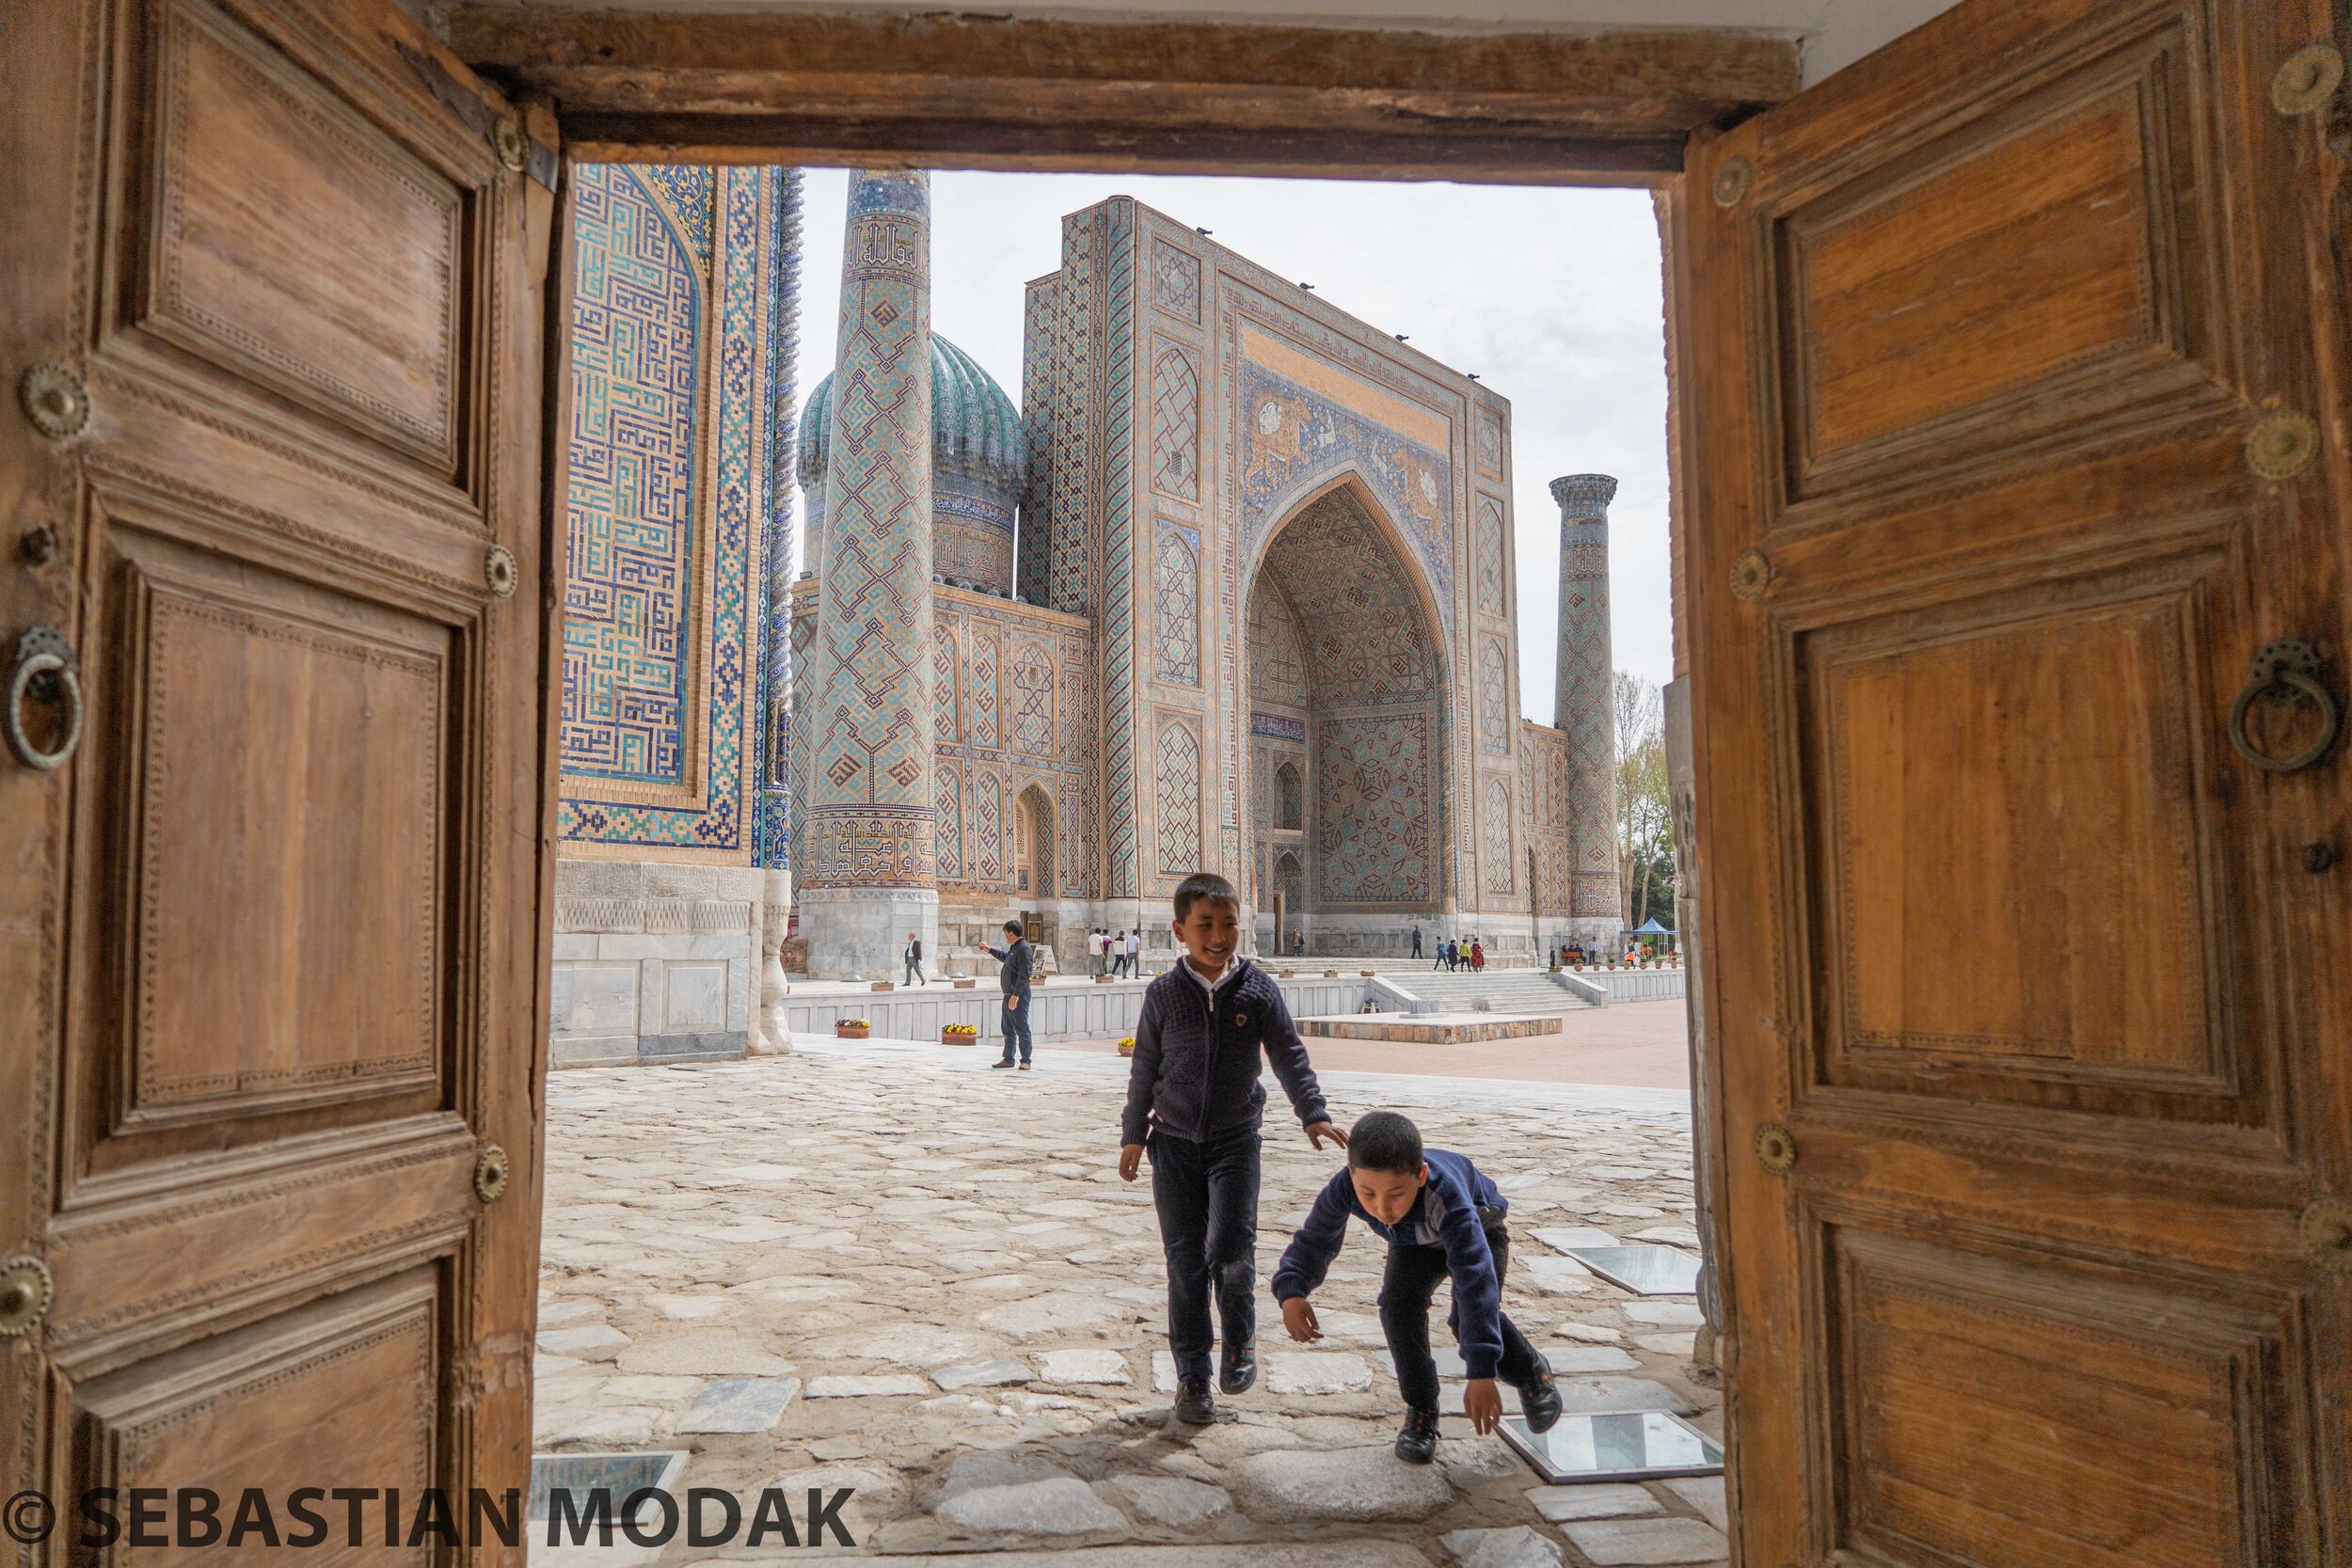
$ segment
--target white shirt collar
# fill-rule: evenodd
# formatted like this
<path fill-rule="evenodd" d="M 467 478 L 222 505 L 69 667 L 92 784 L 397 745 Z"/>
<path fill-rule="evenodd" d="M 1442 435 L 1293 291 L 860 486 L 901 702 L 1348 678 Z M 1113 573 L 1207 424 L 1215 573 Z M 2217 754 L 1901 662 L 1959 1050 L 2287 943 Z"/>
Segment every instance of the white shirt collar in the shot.
<path fill-rule="evenodd" d="M 1202 975 L 1187 956 L 1180 961 L 1182 968 L 1214 998 L 1216 991 L 1235 974 L 1238 964 L 1238 956 L 1230 956 L 1224 968 L 1214 977 Z"/>

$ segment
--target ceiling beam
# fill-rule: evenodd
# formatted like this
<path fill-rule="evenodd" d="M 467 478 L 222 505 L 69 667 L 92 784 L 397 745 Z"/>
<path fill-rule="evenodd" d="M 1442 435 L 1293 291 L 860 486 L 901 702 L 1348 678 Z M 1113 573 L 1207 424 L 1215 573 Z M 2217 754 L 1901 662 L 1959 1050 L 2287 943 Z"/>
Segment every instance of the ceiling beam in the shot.
<path fill-rule="evenodd" d="M 451 50 L 486 75 L 553 97 L 572 155 L 587 160 L 898 165 L 1653 185 L 1677 172 L 1691 131 L 1729 125 L 1796 93 L 1798 49 L 1790 40 L 1700 29 L 1472 35 L 1236 24 L 1099 23 L 947 14 L 602 10 L 472 2 L 446 12 Z"/>

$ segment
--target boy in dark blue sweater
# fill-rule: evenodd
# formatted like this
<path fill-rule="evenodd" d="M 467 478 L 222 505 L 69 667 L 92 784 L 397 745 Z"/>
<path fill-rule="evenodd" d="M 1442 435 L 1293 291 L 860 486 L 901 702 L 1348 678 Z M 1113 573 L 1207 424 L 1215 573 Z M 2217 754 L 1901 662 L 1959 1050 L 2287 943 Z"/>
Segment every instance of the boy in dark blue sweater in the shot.
<path fill-rule="evenodd" d="M 1174 1415 L 1189 1424 L 1205 1424 L 1215 1418 L 1209 1381 L 1212 1283 L 1223 1331 L 1219 1384 L 1225 1393 L 1239 1394 L 1254 1384 L 1254 1255 L 1260 1171 L 1261 1049 L 1290 1099 L 1312 1147 L 1347 1144 L 1329 1120 L 1322 1094 L 1277 983 L 1238 952 L 1238 893 L 1224 878 L 1201 872 L 1186 879 L 1175 893 L 1173 928 L 1186 958 L 1149 986 L 1138 1020 L 1121 1133 L 1120 1177 L 1135 1181 L 1148 1146 L 1168 1280 L 1168 1338 L 1180 1382 Z"/>
<path fill-rule="evenodd" d="M 1373 1112 L 1359 1120 L 1347 1136 L 1348 1165 L 1327 1182 L 1281 1259 L 1271 1283 L 1292 1338 L 1309 1343 L 1322 1335 L 1308 1295 L 1320 1284 L 1340 1249 L 1351 1213 L 1391 1243 L 1378 1307 L 1408 1415 L 1395 1446 L 1399 1458 L 1425 1465 L 1435 1456 L 1440 1386 L 1429 1341 L 1428 1310 L 1438 1280 L 1452 1277 L 1449 1321 L 1467 1370 L 1464 1412 L 1479 1433 L 1493 1431 L 1502 1415 L 1498 1374 L 1518 1388 L 1528 1427 L 1539 1433 L 1556 1424 L 1563 1405 L 1547 1363 L 1499 1307 L 1507 1260 L 1506 1202 L 1497 1187 L 1463 1155 L 1423 1147 L 1415 1124 L 1396 1113 Z"/>

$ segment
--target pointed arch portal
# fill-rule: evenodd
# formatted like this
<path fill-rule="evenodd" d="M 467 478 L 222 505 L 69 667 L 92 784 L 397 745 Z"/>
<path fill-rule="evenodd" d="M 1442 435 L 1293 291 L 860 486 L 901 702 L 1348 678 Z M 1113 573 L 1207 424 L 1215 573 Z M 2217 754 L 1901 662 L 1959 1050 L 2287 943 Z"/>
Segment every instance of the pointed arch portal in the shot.
<path fill-rule="evenodd" d="M 1443 788 L 1441 643 L 1424 588 L 1371 500 L 1353 483 L 1341 483 L 1304 502 L 1277 531 L 1260 559 L 1247 600 L 1246 687 L 1249 712 L 1249 838 L 1261 943 L 1304 931 L 1321 951 L 1379 951 L 1403 942 L 1404 916 L 1432 913 L 1440 901 Z"/>

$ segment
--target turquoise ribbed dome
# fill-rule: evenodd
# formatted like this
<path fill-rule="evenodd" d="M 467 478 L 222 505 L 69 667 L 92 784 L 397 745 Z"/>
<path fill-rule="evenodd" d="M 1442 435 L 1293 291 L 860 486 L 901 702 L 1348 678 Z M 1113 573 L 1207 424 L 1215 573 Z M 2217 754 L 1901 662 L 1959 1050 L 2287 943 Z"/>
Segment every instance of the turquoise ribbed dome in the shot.
<path fill-rule="evenodd" d="M 931 417 L 934 467 L 946 476 L 964 478 L 1016 499 L 1023 491 L 1026 467 L 1025 437 L 1019 409 L 990 374 L 966 353 L 936 332 L 931 338 L 933 386 Z M 814 485 L 824 474 L 831 440 L 833 375 L 829 373 L 813 389 L 803 408 L 799 426 L 798 472 L 803 487 Z"/>

